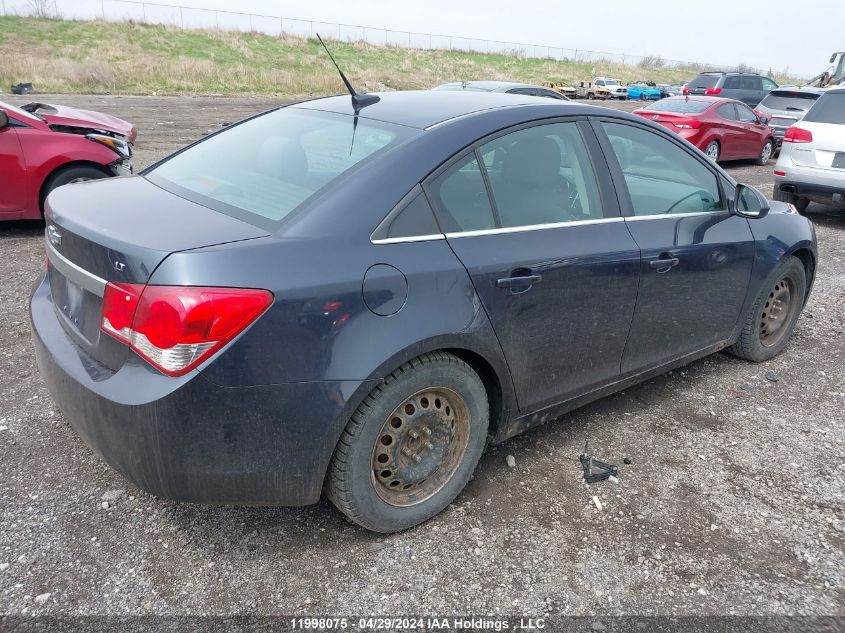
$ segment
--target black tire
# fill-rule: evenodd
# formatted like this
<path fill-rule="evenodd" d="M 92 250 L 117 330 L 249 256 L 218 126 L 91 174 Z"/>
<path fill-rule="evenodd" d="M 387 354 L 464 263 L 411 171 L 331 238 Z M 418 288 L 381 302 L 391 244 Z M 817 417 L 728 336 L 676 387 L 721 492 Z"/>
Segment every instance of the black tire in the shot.
<path fill-rule="evenodd" d="M 738 357 L 757 362 L 769 360 L 781 352 L 789 342 L 806 297 L 807 285 L 806 272 L 802 262 L 795 256 L 787 256 L 782 260 L 765 281 L 757 298 L 747 314 L 737 342 L 727 350 Z M 774 300 L 783 292 L 784 285 L 788 287 L 789 302 L 786 308 L 779 307 Z M 771 322 L 767 317 L 772 315 L 778 318 L 773 321 L 780 324 L 777 329 L 772 330 Z M 783 310 L 787 311 L 779 317 Z"/>
<path fill-rule="evenodd" d="M 767 139 L 763 145 L 754 163 L 761 166 L 764 166 L 768 164 L 773 154 L 774 150 L 774 144 L 772 139 Z"/>
<path fill-rule="evenodd" d="M 42 212 L 43 214 L 43 203 L 49 193 L 58 187 L 73 182 L 79 182 L 89 180 L 101 179 L 110 176 L 104 170 L 88 165 L 73 165 L 64 167 L 58 169 L 48 177 L 42 189 L 41 198 Z"/>
<path fill-rule="evenodd" d="M 489 422 L 489 409 L 486 391 L 478 375 L 462 360 L 446 352 L 431 352 L 415 358 L 394 371 L 368 395 L 349 420 L 330 463 L 325 489 L 326 496 L 351 520 L 372 531 L 388 533 L 410 528 L 436 515 L 452 502 L 470 479 L 485 446 Z M 437 446 L 427 443 L 429 457 L 435 455 L 435 450 L 445 453 L 439 461 L 423 461 L 419 468 L 424 469 L 435 463 L 434 472 L 422 472 L 418 481 L 409 485 L 407 477 L 396 488 L 390 489 L 403 472 L 411 472 L 418 466 L 410 459 L 418 457 L 404 452 L 414 440 L 413 431 L 421 428 Z M 439 391 L 455 397 L 451 425 L 437 427 L 432 437 L 427 425 L 438 425 L 451 409 L 438 400 L 426 399 L 425 394 Z M 408 412 L 408 403 L 416 404 L 415 418 L 396 417 Z M 430 493 L 423 487 L 437 484 L 437 479 L 444 479 Z M 458 424 L 459 410 L 466 413 L 466 421 Z M 386 445 L 385 438 L 394 432 L 398 437 Z M 422 496 L 403 503 L 405 495 L 418 495 Z M 465 441 L 458 441 L 459 428 L 463 428 Z M 390 451 L 389 461 L 382 461 Z M 444 440 L 444 434 L 452 436 Z"/>
<path fill-rule="evenodd" d="M 785 202 L 793 204 L 799 212 L 803 213 L 809 205 L 810 201 L 808 198 L 796 196 L 795 194 L 788 192 L 782 191 L 779 186 L 776 185 L 773 192 L 773 199 L 777 201 Z"/>

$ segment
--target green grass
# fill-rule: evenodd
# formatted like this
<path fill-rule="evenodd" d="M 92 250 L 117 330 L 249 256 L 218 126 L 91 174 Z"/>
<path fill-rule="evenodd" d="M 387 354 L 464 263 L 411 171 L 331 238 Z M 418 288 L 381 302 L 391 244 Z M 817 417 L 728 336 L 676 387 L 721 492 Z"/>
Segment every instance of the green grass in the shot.
<path fill-rule="evenodd" d="M 187 30 L 166 26 L 132 23 L 89 22 L 0 16 L 0 86 L 31 80 L 38 92 L 78 93 L 169 94 L 273 94 L 295 97 L 340 93 L 342 85 L 316 40 L 217 30 Z M 483 79 L 513 80 L 534 83 L 552 79 L 572 83 L 590 80 L 593 67 L 597 73 L 626 81 L 644 78 L 668 84 L 693 77 L 699 68 L 645 68 L 601 61 L 577 62 L 455 51 L 433 51 L 352 43 L 331 42 L 332 52 L 352 82 L 366 90 L 429 88 L 445 81 Z"/>

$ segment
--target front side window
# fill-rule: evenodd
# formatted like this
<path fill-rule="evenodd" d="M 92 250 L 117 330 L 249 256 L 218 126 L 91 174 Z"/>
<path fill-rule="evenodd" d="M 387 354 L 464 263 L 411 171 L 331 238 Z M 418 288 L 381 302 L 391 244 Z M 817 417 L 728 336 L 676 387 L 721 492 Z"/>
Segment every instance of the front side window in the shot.
<path fill-rule="evenodd" d="M 762 78 L 762 83 L 763 89 L 769 91 L 778 88 L 778 84 L 770 79 L 766 78 Z"/>
<path fill-rule="evenodd" d="M 762 83 L 760 77 L 744 76 L 742 78 L 741 85 L 742 89 L 749 90 L 762 90 Z"/>
<path fill-rule="evenodd" d="M 735 76 L 729 76 L 725 78 L 723 89 L 739 89 L 741 85 L 739 77 Z"/>
<path fill-rule="evenodd" d="M 716 175 L 699 160 L 680 147 L 656 133 L 636 126 L 607 122 L 601 122 L 620 165 L 636 216 L 722 211 L 726 208 L 720 192 Z"/>
<path fill-rule="evenodd" d="M 175 155 L 144 175 L 163 188 L 225 214 L 271 229 L 301 204 L 346 172 L 418 132 L 410 128 L 359 118 L 356 128 L 353 116 L 288 108 L 281 108 L 232 127 Z"/>
<path fill-rule="evenodd" d="M 749 122 L 756 123 L 758 119 L 751 109 L 744 105 L 740 104 L 736 104 L 736 107 L 740 121 L 745 122 Z"/>

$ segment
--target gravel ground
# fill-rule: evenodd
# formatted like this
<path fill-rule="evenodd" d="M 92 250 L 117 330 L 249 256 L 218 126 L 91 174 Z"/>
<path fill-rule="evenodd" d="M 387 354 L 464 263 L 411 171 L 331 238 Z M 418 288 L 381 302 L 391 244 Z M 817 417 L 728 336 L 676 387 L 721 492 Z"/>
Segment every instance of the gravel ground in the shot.
<path fill-rule="evenodd" d="M 845 337 L 845 214 L 811 204 L 809 212 L 818 232 L 820 262 L 814 291 L 787 352 L 763 366 L 718 354 L 606 399 L 488 451 L 468 488 L 442 515 L 401 535 L 377 536 L 346 523 L 327 501 L 307 508 L 208 507 L 163 501 L 137 490 L 99 460 L 70 429 L 43 388 L 33 358 L 26 307 L 30 286 L 43 265 L 42 223 L 0 224 L 0 572 L 0 613 L 13 614 L 497 614 L 535 616 L 569 614 L 705 615 L 710 614 L 802 615 L 845 614 Z M 140 128 L 135 167 L 142 167 L 220 125 L 274 105 L 270 99 L 61 96 L 55 101 L 101 110 L 132 120 Z M 597 456 L 620 464 L 619 483 L 584 484 L 577 458 L 587 437 Z M 726 165 L 736 177 L 771 192 L 771 168 L 741 163 Z M 594 494 L 605 509 L 593 507 Z"/>

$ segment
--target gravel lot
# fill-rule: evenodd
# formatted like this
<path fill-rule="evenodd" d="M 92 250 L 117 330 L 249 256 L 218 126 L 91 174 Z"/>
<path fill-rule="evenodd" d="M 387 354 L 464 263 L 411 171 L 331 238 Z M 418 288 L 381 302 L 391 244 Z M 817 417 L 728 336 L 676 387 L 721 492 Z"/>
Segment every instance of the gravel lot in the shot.
<path fill-rule="evenodd" d="M 606 399 L 488 451 L 469 487 L 446 512 L 424 525 L 396 536 L 376 536 L 345 522 L 327 501 L 305 508 L 246 508 L 187 505 L 156 499 L 134 488 L 97 458 L 69 428 L 43 388 L 33 358 L 26 307 L 30 286 L 43 265 L 42 223 L 7 223 L 0 227 L 0 614 L 505 614 L 531 616 L 571 614 L 667 614 L 845 615 L 845 298 L 845 214 L 811 204 L 809 211 L 819 236 L 820 262 L 814 292 L 787 352 L 765 365 L 754 365 L 721 353 Z M 135 168 L 143 167 L 206 132 L 275 104 L 272 99 L 61 96 L 52 100 L 112 113 L 137 123 L 139 131 Z M 585 485 L 577 459 L 587 437 L 598 457 L 620 464 L 620 482 Z M 741 163 L 726 165 L 737 178 L 771 191 L 771 168 Z M 599 496 L 605 510 L 595 509 L 591 496 Z M 516 467 L 506 466 L 506 455 L 514 455 Z"/>

